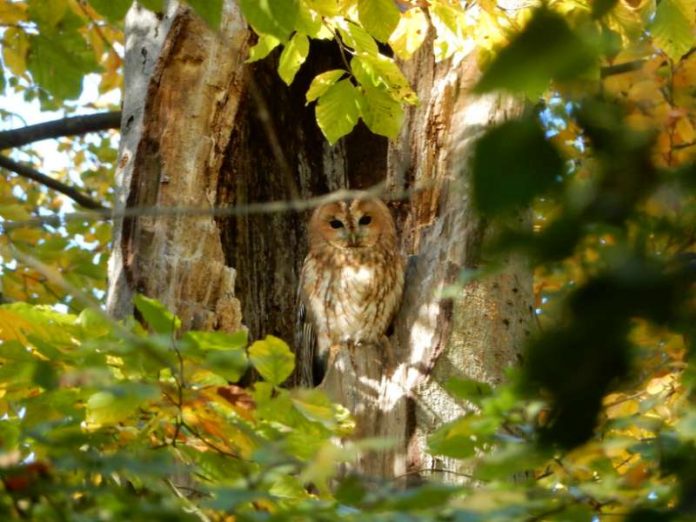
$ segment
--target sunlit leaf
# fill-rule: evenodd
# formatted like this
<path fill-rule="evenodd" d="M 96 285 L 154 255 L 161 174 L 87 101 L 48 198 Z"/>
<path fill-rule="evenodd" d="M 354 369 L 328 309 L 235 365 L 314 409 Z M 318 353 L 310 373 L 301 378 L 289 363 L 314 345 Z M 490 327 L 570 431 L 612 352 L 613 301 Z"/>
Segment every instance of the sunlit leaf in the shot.
<path fill-rule="evenodd" d="M 349 46 L 351 48 L 357 53 L 361 55 L 377 55 L 379 51 L 376 41 L 363 28 L 352 22 L 343 22 L 338 26 L 341 37 L 345 45 Z"/>
<path fill-rule="evenodd" d="M 433 46 L 436 60 L 441 61 L 446 59 L 458 52 L 462 53 L 467 50 L 467 45 L 466 30 L 463 11 L 443 2 L 434 2 L 429 11 L 433 26 L 436 32 L 436 37 Z"/>
<path fill-rule="evenodd" d="M 3 59 L 6 65 L 16 76 L 23 76 L 27 68 L 26 60 L 29 47 L 29 39 L 25 32 L 21 29 L 13 27 L 8 27 L 3 34 Z"/>
<path fill-rule="evenodd" d="M 322 132 L 331 144 L 335 143 L 338 139 L 347 134 L 354 128 L 359 118 L 359 93 L 347 78 L 329 87 L 323 95 L 319 97 L 316 109 L 317 122 Z"/>
<path fill-rule="evenodd" d="M 134 297 L 134 304 L 147 323 L 156 333 L 170 335 L 177 331 L 181 326 L 181 320 L 169 311 L 160 303 L 154 299 L 149 298 L 143 295 L 139 294 Z"/>
<path fill-rule="evenodd" d="M 263 340 L 254 342 L 249 349 L 249 358 L 254 367 L 266 381 L 277 386 L 283 383 L 290 375 L 294 369 L 295 365 L 295 360 L 294 355 L 286 343 L 280 339 L 269 335 Z"/>
<path fill-rule="evenodd" d="M 257 32 L 271 35 L 282 41 L 286 40 L 294 29 L 299 11 L 299 5 L 297 0 L 240 0 L 240 5 L 243 15 L 253 28 Z"/>
<path fill-rule="evenodd" d="M 358 0 L 358 12 L 360 21 L 365 29 L 377 39 L 383 42 L 387 41 L 392 33 L 399 23 L 400 17 L 400 13 L 393 0 Z"/>
<path fill-rule="evenodd" d="M 255 45 L 250 50 L 249 58 L 247 59 L 247 63 L 251 63 L 263 59 L 280 44 L 280 40 L 270 35 L 262 34 Z"/>
<path fill-rule="evenodd" d="M 657 44 L 672 60 L 676 61 L 694 47 L 694 26 L 695 18 L 694 11 L 695 7 L 694 3 L 688 0 L 662 0 L 658 4 L 654 19 L 651 28 L 651 32 Z"/>
<path fill-rule="evenodd" d="M 373 133 L 385 136 L 389 138 L 396 138 L 401 128 L 404 115 L 404 111 L 401 104 L 381 89 L 366 86 L 363 91 L 363 95 L 360 100 L 360 110 L 361 116 L 368 127 Z"/>
<path fill-rule="evenodd" d="M 309 40 L 305 34 L 296 33 L 284 48 L 279 61 L 278 72 L 281 78 L 287 85 L 291 84 L 297 72 L 306 59 L 309 53 Z"/>
<path fill-rule="evenodd" d="M 308 103 L 315 100 L 322 95 L 344 75 L 346 74 L 346 71 L 338 69 L 327 71 L 316 76 L 312 81 L 306 95 L 306 100 Z"/>
<path fill-rule="evenodd" d="M 402 102 L 414 105 L 418 103 L 418 98 L 405 77 L 393 59 L 380 55 L 362 55 L 354 57 L 351 61 L 351 70 L 359 82 L 364 85 L 376 87 L 380 87 L 386 89 L 393 98 Z"/>
<path fill-rule="evenodd" d="M 134 383 L 98 392 L 92 395 L 87 402 L 87 423 L 92 429 L 107 425 L 111 425 L 122 421 L 130 417 L 138 414 L 138 408 L 147 402 L 159 396 L 158 390 L 152 386 L 135 384 Z"/>
<path fill-rule="evenodd" d="M 417 7 L 408 10 L 401 14 L 398 25 L 389 38 L 389 43 L 395 54 L 400 58 L 405 60 L 410 58 L 418 50 L 425 40 L 429 27 L 429 22 L 424 12 L 421 8 Z"/>

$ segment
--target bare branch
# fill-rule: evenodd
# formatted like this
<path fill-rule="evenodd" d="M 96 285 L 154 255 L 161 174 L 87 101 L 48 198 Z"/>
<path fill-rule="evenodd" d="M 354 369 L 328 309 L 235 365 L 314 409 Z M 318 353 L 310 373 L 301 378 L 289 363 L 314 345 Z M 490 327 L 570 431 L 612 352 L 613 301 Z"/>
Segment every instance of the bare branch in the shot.
<path fill-rule="evenodd" d="M 86 134 L 86 133 L 119 128 L 121 119 L 121 111 L 110 112 L 64 118 L 43 123 L 0 132 L 0 150 L 21 146 L 37 141 L 65 136 Z"/>
<path fill-rule="evenodd" d="M 7 157 L 0 155 L 0 166 L 23 177 L 33 180 L 67 196 L 80 205 L 89 209 L 108 211 L 106 207 L 78 190 L 44 174 L 26 165 L 18 163 Z"/>
<path fill-rule="evenodd" d="M 647 60 L 642 59 L 603 67 L 600 68 L 600 77 L 603 79 L 608 77 L 614 75 L 622 74 L 632 72 L 639 70 L 647 63 Z"/>

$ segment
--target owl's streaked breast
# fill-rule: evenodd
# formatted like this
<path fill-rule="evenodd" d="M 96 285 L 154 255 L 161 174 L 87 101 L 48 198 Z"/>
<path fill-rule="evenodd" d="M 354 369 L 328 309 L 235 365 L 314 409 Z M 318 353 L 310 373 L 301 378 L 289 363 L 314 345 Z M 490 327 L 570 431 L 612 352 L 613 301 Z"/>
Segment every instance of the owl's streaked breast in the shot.
<path fill-rule="evenodd" d="M 316 209 L 311 217 L 308 228 L 310 248 L 302 269 L 299 292 L 300 302 L 297 332 L 298 369 L 304 385 L 315 385 L 321 382 L 329 348 L 348 344 L 375 343 L 381 342 L 399 306 L 404 283 L 404 261 L 397 248 L 395 224 L 387 206 L 377 198 L 330 203 Z M 312 362 L 323 361 L 318 366 Z"/>

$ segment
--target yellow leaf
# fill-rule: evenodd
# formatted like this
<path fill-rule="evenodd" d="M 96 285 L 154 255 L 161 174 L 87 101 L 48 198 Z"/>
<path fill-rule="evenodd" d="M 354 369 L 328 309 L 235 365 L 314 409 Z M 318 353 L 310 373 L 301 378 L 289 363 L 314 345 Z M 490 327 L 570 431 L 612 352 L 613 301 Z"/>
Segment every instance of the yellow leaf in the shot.
<path fill-rule="evenodd" d="M 604 402 L 606 409 L 607 418 L 613 419 L 633 415 L 640 411 L 640 407 L 638 399 L 634 398 L 629 398 L 622 394 L 611 394 L 606 397 Z"/>
<path fill-rule="evenodd" d="M 668 374 L 663 376 L 654 378 L 649 381 L 646 390 L 649 394 L 654 395 L 659 394 L 663 392 L 670 391 L 674 387 L 675 381 L 675 374 Z"/>
<path fill-rule="evenodd" d="M 29 219 L 31 217 L 29 213 L 26 208 L 22 205 L 18 204 L 10 204 L 6 205 L 0 205 L 0 216 L 8 220 L 13 220 L 17 221 Z"/>
<path fill-rule="evenodd" d="M 26 71 L 26 59 L 29 46 L 29 42 L 26 33 L 22 29 L 11 27 L 5 31 L 3 39 L 3 57 L 5 64 L 11 72 L 18 76 L 23 76 Z"/>
<path fill-rule="evenodd" d="M 425 14 L 421 8 L 413 8 L 402 13 L 399 23 L 389 39 L 389 43 L 397 56 L 403 59 L 409 59 L 420 47 L 427 36 L 429 23 Z"/>
<path fill-rule="evenodd" d="M 686 144 L 693 143 L 696 138 L 696 133 L 688 115 L 683 117 L 678 120 L 675 126 L 675 130 L 679 139 L 681 143 Z"/>
<path fill-rule="evenodd" d="M 102 36 L 94 25 L 90 27 L 81 32 L 83 32 L 90 44 L 94 52 L 96 62 L 98 62 L 101 60 L 104 50 L 105 45 Z"/>
<path fill-rule="evenodd" d="M 32 324 L 21 316 L 7 309 L 0 308 L 0 339 L 7 341 L 16 340 L 23 344 L 27 344 L 27 339 L 23 332 L 24 331 L 32 331 Z"/>
<path fill-rule="evenodd" d="M 3 0 L 0 4 L 0 24 L 9 26 L 28 19 L 26 13 L 27 7 L 25 3 L 11 3 L 6 0 Z"/>

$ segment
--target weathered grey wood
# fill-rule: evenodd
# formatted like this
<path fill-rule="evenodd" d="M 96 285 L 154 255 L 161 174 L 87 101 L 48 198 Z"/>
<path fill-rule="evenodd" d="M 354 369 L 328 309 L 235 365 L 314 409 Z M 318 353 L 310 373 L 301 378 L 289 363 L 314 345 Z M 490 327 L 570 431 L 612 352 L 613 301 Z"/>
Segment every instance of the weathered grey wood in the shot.
<path fill-rule="evenodd" d="M 244 79 L 244 66 L 250 34 L 234 2 L 226 1 L 220 31 L 213 31 L 188 9 L 169 1 L 164 13 L 158 16 L 134 4 L 126 17 L 126 61 L 122 137 L 117 181 L 118 189 L 116 208 L 148 206 L 171 206 L 212 207 L 216 201 L 218 175 L 230 137 Z M 235 296 L 235 270 L 225 264 L 219 230 L 212 217 L 156 216 L 127 218 L 115 223 L 114 248 L 110 267 L 109 312 L 118 317 L 132 312 L 132 297 L 137 291 L 157 298 L 181 317 L 185 328 L 236 330 L 241 327 L 240 305 Z"/>

